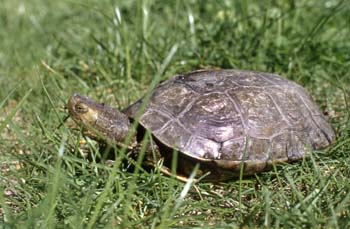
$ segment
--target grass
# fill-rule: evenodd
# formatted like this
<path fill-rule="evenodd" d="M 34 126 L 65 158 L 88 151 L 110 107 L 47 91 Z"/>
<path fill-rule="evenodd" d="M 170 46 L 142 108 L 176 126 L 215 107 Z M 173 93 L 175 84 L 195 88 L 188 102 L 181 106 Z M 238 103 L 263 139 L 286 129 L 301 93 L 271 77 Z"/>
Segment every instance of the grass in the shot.
<path fill-rule="evenodd" d="M 343 228 L 350 227 L 350 126 L 349 122 L 350 70 L 350 4 L 347 0 L 249 1 L 157 1 L 153 0 L 133 1 L 96 1 L 0 0 L 0 217 L 0 221 L 5 227 L 82 228 L 107 227 L 138 228 L 143 227 L 160 228 L 186 226 L 241 227 L 308 227 Z M 159 170 L 146 171 L 140 167 L 134 174 L 122 166 L 111 166 L 99 162 L 100 152 L 98 144 L 87 139 L 83 144 L 81 135 L 70 130 L 65 124 L 58 128 L 66 115 L 65 104 L 71 93 L 78 92 L 119 108 L 125 107 L 145 94 L 154 77 L 164 80 L 175 74 L 199 68 L 236 68 L 278 73 L 305 86 L 328 117 L 337 134 L 337 141 L 325 151 L 313 152 L 311 159 L 279 167 L 272 171 L 220 184 L 200 183 L 189 186 L 161 174 Z M 116 158 L 125 158 L 121 152 Z"/>

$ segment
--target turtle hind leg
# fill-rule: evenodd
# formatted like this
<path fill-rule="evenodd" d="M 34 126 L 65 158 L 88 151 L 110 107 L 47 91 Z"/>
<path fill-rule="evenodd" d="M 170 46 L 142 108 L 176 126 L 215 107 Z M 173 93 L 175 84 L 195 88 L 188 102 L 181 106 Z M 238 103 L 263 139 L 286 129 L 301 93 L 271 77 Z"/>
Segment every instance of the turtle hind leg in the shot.
<path fill-rule="evenodd" d="M 160 171 L 164 174 L 170 177 L 173 177 L 182 182 L 186 183 L 190 180 L 189 179 L 187 176 L 183 175 L 176 173 L 178 174 L 173 174 L 170 170 L 170 169 L 164 166 L 162 166 L 161 168 L 160 166 Z M 196 180 L 195 178 L 193 182 L 195 183 L 197 182 L 197 178 Z"/>

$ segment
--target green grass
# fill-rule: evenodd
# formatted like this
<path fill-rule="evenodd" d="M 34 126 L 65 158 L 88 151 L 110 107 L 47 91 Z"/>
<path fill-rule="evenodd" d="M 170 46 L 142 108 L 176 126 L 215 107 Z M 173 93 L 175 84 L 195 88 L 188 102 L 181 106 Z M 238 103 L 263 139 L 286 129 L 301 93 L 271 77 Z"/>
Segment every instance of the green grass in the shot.
<path fill-rule="evenodd" d="M 29 228 L 34 227 L 51 228 L 138 227 L 205 226 L 226 227 L 308 227 L 343 228 L 350 227 L 350 126 L 349 122 L 350 76 L 350 4 L 349 0 L 249 1 L 197 1 L 193 0 L 161 1 L 146 0 L 97 1 L 0 0 L 0 221 L 4 226 Z M 200 183 L 193 185 L 187 192 L 185 184 L 164 176 L 156 169 L 147 172 L 140 168 L 134 173 L 121 166 L 112 167 L 98 161 L 100 152 L 97 144 L 92 141 L 81 144 L 81 136 L 64 125 L 58 128 L 66 115 L 65 104 L 71 93 L 78 92 L 119 108 L 124 107 L 144 95 L 156 75 L 165 80 L 175 74 L 201 68 L 235 68 L 278 73 L 305 86 L 328 117 L 337 134 L 337 142 L 326 150 L 313 153 L 311 158 L 300 162 L 278 167 L 273 171 L 220 184 Z M 118 154 L 116 158 L 124 158 L 123 154 Z"/>

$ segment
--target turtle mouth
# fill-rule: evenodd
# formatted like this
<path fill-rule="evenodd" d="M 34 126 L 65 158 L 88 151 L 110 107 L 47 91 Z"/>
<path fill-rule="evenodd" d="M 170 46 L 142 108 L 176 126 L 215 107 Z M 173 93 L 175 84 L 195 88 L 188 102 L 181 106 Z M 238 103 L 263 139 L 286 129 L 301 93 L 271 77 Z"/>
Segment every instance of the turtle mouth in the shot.
<path fill-rule="evenodd" d="M 80 133 L 84 136 L 88 137 L 93 140 L 99 140 L 100 138 L 98 134 L 94 131 L 90 129 L 83 125 L 83 122 L 76 120 L 69 116 L 68 117 L 65 122 L 69 129 L 71 129 L 73 132 Z"/>
<path fill-rule="evenodd" d="M 68 128 L 76 131 L 81 129 L 80 125 L 81 127 L 81 125 L 78 124 L 77 121 L 72 118 L 71 115 L 68 115 L 65 119 L 64 124 L 65 122 L 65 124 Z"/>

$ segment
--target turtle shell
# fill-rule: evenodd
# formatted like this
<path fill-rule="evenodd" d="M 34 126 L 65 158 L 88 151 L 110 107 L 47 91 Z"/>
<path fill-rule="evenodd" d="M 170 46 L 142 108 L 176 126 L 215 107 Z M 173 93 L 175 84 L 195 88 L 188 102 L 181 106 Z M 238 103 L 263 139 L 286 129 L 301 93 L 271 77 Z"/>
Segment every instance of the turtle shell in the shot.
<path fill-rule="evenodd" d="M 274 162 L 294 161 L 303 157 L 308 149 L 321 149 L 329 145 L 334 139 L 334 132 L 306 90 L 297 84 L 274 74 L 235 70 L 203 70 L 175 76 L 159 85 L 153 92 L 148 104 L 143 113 L 139 118 L 139 123 L 145 128 L 149 130 L 157 140 L 169 148 L 178 150 L 180 153 L 194 161 L 209 162 L 216 167 L 226 170 L 237 171 L 241 162 L 245 162 L 245 173 L 251 174 L 266 169 L 266 167 Z M 130 118 L 134 119 L 143 99 L 123 110 Z"/>

